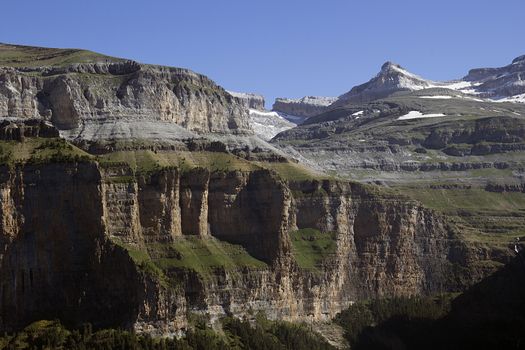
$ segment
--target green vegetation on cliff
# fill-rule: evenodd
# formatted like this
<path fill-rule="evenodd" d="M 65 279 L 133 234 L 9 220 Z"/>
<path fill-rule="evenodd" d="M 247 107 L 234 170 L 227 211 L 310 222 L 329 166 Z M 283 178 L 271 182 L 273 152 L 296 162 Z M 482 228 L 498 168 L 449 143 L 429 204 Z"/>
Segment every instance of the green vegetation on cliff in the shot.
<path fill-rule="evenodd" d="M 316 172 L 300 164 L 289 162 L 273 162 L 251 161 L 242 158 L 230 153 L 224 152 L 194 151 L 162 151 L 140 150 L 134 150 L 132 151 L 118 151 L 98 156 L 97 159 L 102 166 L 111 166 L 117 164 L 126 164 L 136 173 L 150 173 L 168 167 L 175 167 L 183 172 L 198 168 L 203 168 L 213 172 L 241 171 L 246 172 L 265 169 L 273 171 L 280 177 L 285 180 L 292 180 L 296 181 L 329 178 L 326 175 Z"/>
<path fill-rule="evenodd" d="M 309 228 L 306 228 L 290 233 L 292 244 L 292 253 L 299 267 L 310 270 L 315 270 L 319 269 L 324 261 L 335 254 L 336 246 L 337 247 L 335 233 L 323 233 L 318 230 Z"/>
<path fill-rule="evenodd" d="M 136 150 L 134 151 L 118 151 L 102 155 L 98 157 L 99 163 L 108 165 L 116 163 L 121 163 L 129 165 L 135 172 L 151 172 L 166 167 L 176 167 L 183 171 L 190 170 L 197 167 L 208 169 L 211 171 L 232 171 L 236 170 L 243 171 L 250 171 L 259 169 L 259 167 L 248 161 L 240 158 L 228 153 L 214 152 L 164 151 Z"/>
<path fill-rule="evenodd" d="M 60 162 L 89 161 L 95 159 L 91 155 L 75 146 L 60 138 L 26 138 L 23 142 L 15 141 L 0 141 L 0 164 L 7 165 L 12 165 L 20 163 L 30 163 L 34 164 Z"/>
<path fill-rule="evenodd" d="M 469 240 L 493 245 L 506 246 L 517 237 L 525 235 L 525 193 L 519 192 L 490 192 L 480 188 L 433 188 L 421 186 L 417 187 L 401 187 L 399 192 L 421 201 L 426 206 L 444 213 Z"/>
<path fill-rule="evenodd" d="M 241 246 L 222 241 L 212 237 L 206 238 L 201 238 L 197 236 L 185 236 L 180 237 L 169 243 L 148 243 L 143 248 L 117 242 L 116 243 L 127 250 L 130 256 L 142 270 L 156 277 L 162 282 L 170 281 L 169 276 L 179 271 L 192 271 L 198 274 L 201 278 L 205 278 L 211 274 L 215 269 L 233 270 L 245 268 L 251 268 L 255 269 L 268 267 L 265 263 L 253 257 Z"/>
<path fill-rule="evenodd" d="M 265 263 L 252 257 L 242 246 L 232 244 L 213 238 L 201 238 L 197 236 L 187 236 L 176 239 L 173 243 L 165 244 L 148 244 L 147 247 L 153 262 L 162 269 L 166 271 L 173 269 L 185 269 L 194 270 L 204 277 L 216 268 L 222 268 L 228 270 L 232 270 L 245 267 L 252 268 L 262 268 L 267 267 Z"/>
<path fill-rule="evenodd" d="M 227 152 L 195 151 L 172 151 L 137 149 L 138 150 L 117 151 L 95 156 L 81 149 L 62 138 L 25 137 L 23 141 L 0 141 L 0 165 L 12 165 L 22 163 L 41 163 L 87 161 L 97 161 L 103 168 L 122 167 L 129 167 L 132 173 L 127 175 L 115 175 L 106 179 L 109 182 L 131 182 L 136 181 L 135 175 L 147 175 L 166 168 L 178 168 L 182 173 L 197 168 L 207 169 L 211 172 L 224 172 L 237 171 L 248 172 L 266 169 L 274 172 L 281 178 L 285 180 L 296 181 L 328 178 L 327 176 L 316 172 L 302 165 L 291 162 L 268 162 L 247 160 Z"/>
<path fill-rule="evenodd" d="M 74 49 L 64 49 L 48 48 L 14 45 L 0 44 L 0 66 L 21 67 L 30 67 L 35 68 L 45 66 L 64 66 L 76 63 L 105 62 L 113 62 L 122 61 L 122 59 L 107 56 L 86 50 Z"/>

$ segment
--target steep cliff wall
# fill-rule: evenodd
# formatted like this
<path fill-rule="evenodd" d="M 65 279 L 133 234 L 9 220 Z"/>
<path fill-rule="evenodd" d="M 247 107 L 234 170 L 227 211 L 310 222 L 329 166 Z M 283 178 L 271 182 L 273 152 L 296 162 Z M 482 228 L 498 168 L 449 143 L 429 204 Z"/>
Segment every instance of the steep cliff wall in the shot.
<path fill-rule="evenodd" d="M 186 138 L 195 133 L 217 133 L 252 134 L 249 124 L 248 112 L 240 100 L 235 98 L 208 78 L 185 69 L 146 65 L 142 65 L 132 61 L 71 64 L 60 66 L 26 68 L 0 67 L 0 117 L 5 117 L 21 119 L 33 118 L 49 121 L 71 139 L 115 139 L 124 138 L 135 139 L 139 138 L 150 139 L 155 137 L 155 130 L 167 127 L 180 138 Z"/>
<path fill-rule="evenodd" d="M 327 111 L 331 103 L 335 102 L 337 98 L 328 97 L 306 96 L 300 99 L 277 98 L 274 103 L 272 109 L 273 111 L 280 112 L 293 116 L 302 117 L 303 120 L 313 116 L 315 116 Z M 301 121 L 297 121 L 298 125 Z"/>
<path fill-rule="evenodd" d="M 89 321 L 97 325 L 132 327 L 140 331 L 170 333 L 185 328 L 188 312 L 204 313 L 212 319 L 227 314 L 250 317 L 254 312 L 263 311 L 271 318 L 295 320 L 327 320 L 355 300 L 381 295 L 433 293 L 460 288 L 453 280 L 457 277 L 452 267 L 464 257 L 458 250 L 462 245 L 442 219 L 416 202 L 379 192 L 375 188 L 335 181 L 286 182 L 267 170 L 214 172 L 198 168 L 184 171 L 168 168 L 141 175 L 134 174 L 124 165 L 101 168 L 95 163 L 54 163 L 0 169 L 0 241 L 2 254 L 0 258 L 2 329 L 18 328 L 35 319 L 56 317 L 73 324 Z M 306 239 L 299 234 L 304 229 L 317 233 Z M 317 257 L 312 265 L 301 260 L 300 254 L 307 258 Z M 316 257 L 319 249 L 327 253 Z"/>
<path fill-rule="evenodd" d="M 131 287 L 139 278 L 131 261 L 124 250 L 119 249 L 108 243 L 104 236 L 104 224 L 102 220 L 102 203 L 99 190 L 100 176 L 96 166 L 89 164 L 54 164 L 45 166 L 29 165 L 13 169 L 3 168 L 1 174 L 2 209 L 0 213 L 2 220 L 0 272 L 2 282 L 1 297 L 1 316 L 2 328 L 7 329 L 17 328 L 37 319 L 55 317 L 71 322 L 85 319 L 100 325 L 120 324 L 127 327 L 137 310 L 138 292 Z M 101 312 L 106 315 L 102 320 L 99 316 Z"/>
<path fill-rule="evenodd" d="M 256 94 L 250 93 L 242 93 L 230 91 L 227 92 L 233 96 L 244 105 L 246 109 L 254 109 L 264 111 L 265 109 L 265 100 L 264 96 Z"/>

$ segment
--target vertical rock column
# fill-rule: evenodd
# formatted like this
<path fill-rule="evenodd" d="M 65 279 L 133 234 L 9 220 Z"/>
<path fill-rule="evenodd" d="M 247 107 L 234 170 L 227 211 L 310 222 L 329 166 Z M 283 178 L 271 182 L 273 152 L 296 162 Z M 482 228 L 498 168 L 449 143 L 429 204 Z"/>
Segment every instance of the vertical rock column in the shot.
<path fill-rule="evenodd" d="M 139 178 L 139 187 L 138 198 L 140 210 L 140 221 L 145 240 L 148 241 L 169 241 L 178 236 L 182 236 L 179 187 L 180 181 L 178 169 L 165 169 L 149 176 Z"/>
<path fill-rule="evenodd" d="M 103 207 L 105 226 L 110 237 L 118 239 L 125 243 L 138 244 L 142 242 L 142 232 L 139 217 L 138 188 L 138 184 L 134 182 L 114 183 L 108 182 L 102 184 Z"/>
<path fill-rule="evenodd" d="M 180 185 L 180 200 L 182 233 L 185 235 L 192 235 L 207 236 L 209 232 L 208 227 L 208 198 L 210 173 L 207 169 L 197 168 L 188 172 L 181 176 Z"/>

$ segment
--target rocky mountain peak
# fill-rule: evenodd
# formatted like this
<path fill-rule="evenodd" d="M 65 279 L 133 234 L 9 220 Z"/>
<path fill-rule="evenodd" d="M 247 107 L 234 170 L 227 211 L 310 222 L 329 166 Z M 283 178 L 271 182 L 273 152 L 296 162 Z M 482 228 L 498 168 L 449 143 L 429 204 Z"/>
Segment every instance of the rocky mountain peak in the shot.
<path fill-rule="evenodd" d="M 410 90 L 417 90 L 416 85 L 421 85 L 423 86 L 430 85 L 428 81 L 412 73 L 411 73 L 400 65 L 391 61 L 387 61 L 382 65 L 381 69 L 376 78 L 391 78 L 390 81 L 394 81 L 398 85 L 403 88 L 407 88 Z"/>
<path fill-rule="evenodd" d="M 433 86 L 432 82 L 424 79 L 408 71 L 398 64 L 388 61 L 381 66 L 381 70 L 374 78 L 363 84 L 356 86 L 346 93 L 340 96 L 338 100 L 332 105 L 334 107 L 351 102 L 356 103 L 361 103 L 371 101 L 379 98 L 383 98 L 399 91 L 411 91 L 424 89 Z"/>
<path fill-rule="evenodd" d="M 525 63 L 525 55 L 522 55 L 516 58 L 512 61 L 512 64 L 521 63 Z"/>
<path fill-rule="evenodd" d="M 400 65 L 391 61 L 386 61 L 381 67 L 381 72 L 386 72 L 395 71 L 399 72 L 399 70 L 404 70 L 404 68 L 400 66 Z"/>

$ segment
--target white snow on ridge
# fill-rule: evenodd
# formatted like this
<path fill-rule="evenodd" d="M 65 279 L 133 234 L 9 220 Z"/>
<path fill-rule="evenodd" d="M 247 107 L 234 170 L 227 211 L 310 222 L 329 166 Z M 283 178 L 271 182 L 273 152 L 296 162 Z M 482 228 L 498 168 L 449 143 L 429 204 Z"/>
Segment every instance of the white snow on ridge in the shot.
<path fill-rule="evenodd" d="M 431 95 L 427 96 L 418 96 L 419 98 L 424 99 L 450 99 L 454 98 L 461 99 L 471 100 L 479 102 L 484 102 L 485 100 L 469 96 L 461 95 L 453 95 L 455 96 L 447 95 Z"/>
<path fill-rule="evenodd" d="M 453 81 L 449 82 L 437 83 L 438 86 L 449 89 L 454 90 L 460 90 L 472 87 L 474 85 L 470 82 L 466 81 Z"/>
<path fill-rule="evenodd" d="M 525 103 L 525 93 L 523 94 L 521 94 L 503 98 L 495 99 L 492 101 L 497 102 L 508 102 L 521 103 Z"/>
<path fill-rule="evenodd" d="M 360 111 L 353 113 L 352 116 L 359 116 L 364 114 L 364 111 Z"/>
<path fill-rule="evenodd" d="M 401 74 L 399 81 L 399 87 L 408 89 L 414 91 L 436 88 L 447 89 L 464 93 L 465 94 L 476 95 L 480 93 L 475 88 L 483 83 L 479 82 L 473 82 L 461 80 L 443 81 L 434 81 L 425 79 L 415 74 L 411 73 L 397 65 L 392 65 L 391 68 Z"/>
<path fill-rule="evenodd" d="M 278 112 L 270 111 L 262 111 L 254 109 L 249 109 L 249 113 L 255 115 L 267 117 L 274 117 L 281 118 L 281 117 Z"/>
<path fill-rule="evenodd" d="M 254 109 L 249 109 L 250 117 L 250 123 L 255 133 L 261 138 L 267 141 L 270 140 L 279 133 L 286 130 L 290 129 L 298 125 L 285 119 L 280 113 L 272 111 L 261 111 Z"/>
<path fill-rule="evenodd" d="M 487 80 L 467 81 L 462 79 L 447 81 L 440 81 L 428 80 L 421 77 L 406 70 L 402 67 L 392 62 L 387 62 L 382 67 L 380 72 L 375 78 L 384 78 L 381 80 L 376 80 L 372 79 L 363 85 L 370 84 L 365 88 L 369 91 L 386 87 L 391 90 L 396 88 L 413 91 L 418 91 L 430 89 L 444 89 L 461 93 L 461 95 L 451 96 L 446 96 L 442 95 L 433 97 L 421 96 L 421 98 L 436 99 L 446 99 L 457 98 L 468 99 L 480 102 L 488 102 L 492 101 L 499 102 L 512 102 L 525 103 L 525 94 L 521 94 L 512 96 L 491 96 L 491 89 L 484 85 Z M 520 87 L 525 86 L 525 80 L 518 74 L 517 79 L 508 82 L 504 85 Z M 508 72 L 498 75 L 499 80 L 507 75 L 514 75 L 516 72 Z M 480 95 L 485 97 L 479 100 Z M 346 96 L 348 93 L 342 96 Z"/>
<path fill-rule="evenodd" d="M 449 99 L 453 98 L 453 96 L 447 95 L 433 95 L 429 96 L 419 96 L 419 98 L 424 99 Z"/>
<path fill-rule="evenodd" d="M 404 75 L 414 79 L 419 80 L 428 81 L 421 77 L 406 70 L 400 67 L 400 66 L 396 64 L 392 64 L 391 63 L 390 68 Z"/>
<path fill-rule="evenodd" d="M 422 90 L 434 87 L 430 82 L 421 78 L 414 78 L 405 76 L 401 76 L 400 78 L 399 76 L 399 84 L 397 85 L 399 88 L 403 88 L 414 91 L 418 90 Z"/>
<path fill-rule="evenodd" d="M 446 115 L 441 113 L 431 114 L 424 114 L 419 111 L 410 111 L 409 113 L 404 115 L 397 118 L 397 120 L 406 120 L 424 118 L 443 117 Z"/>

